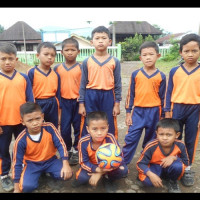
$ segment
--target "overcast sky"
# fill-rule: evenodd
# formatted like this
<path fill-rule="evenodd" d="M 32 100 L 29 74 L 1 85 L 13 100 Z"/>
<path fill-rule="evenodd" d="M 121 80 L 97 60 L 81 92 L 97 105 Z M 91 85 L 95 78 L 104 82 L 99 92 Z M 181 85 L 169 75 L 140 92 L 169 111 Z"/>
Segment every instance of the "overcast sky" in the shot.
<path fill-rule="evenodd" d="M 90 26 L 94 27 L 101 25 L 109 26 L 109 21 L 146 21 L 153 25 L 154 24 L 158 25 L 162 29 L 169 32 L 176 33 L 192 31 L 193 32 L 198 33 L 200 22 L 200 8 L 166 8 L 162 7 L 150 8 L 145 8 L 141 7 L 135 8 L 96 8 L 98 7 L 92 8 L 42 8 L 32 7 L 18 8 L 12 7 L 14 8 L 0 8 L 0 24 L 6 29 L 8 28 L 18 21 L 24 21 L 36 30 L 40 29 L 47 26 L 55 26 L 67 28 L 75 28 L 86 27 Z M 90 25 L 86 21 L 91 21 Z"/>

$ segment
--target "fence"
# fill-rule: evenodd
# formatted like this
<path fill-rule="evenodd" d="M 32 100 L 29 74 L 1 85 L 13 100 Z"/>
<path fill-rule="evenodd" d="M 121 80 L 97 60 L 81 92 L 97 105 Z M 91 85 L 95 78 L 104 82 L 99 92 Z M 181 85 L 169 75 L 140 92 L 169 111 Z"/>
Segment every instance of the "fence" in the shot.
<path fill-rule="evenodd" d="M 170 46 L 164 47 L 166 46 L 162 46 L 160 47 L 159 48 L 159 52 L 161 55 L 161 57 L 164 57 L 169 51 L 170 50 Z"/>
<path fill-rule="evenodd" d="M 30 51 L 26 52 L 26 55 L 25 52 L 17 52 L 17 56 L 20 62 L 27 64 L 31 66 L 35 65 L 35 64 L 39 63 L 39 61 L 36 56 L 36 52 L 34 51 Z M 82 47 L 81 49 L 80 47 L 80 52 L 78 56 L 77 57 L 77 61 L 80 62 L 81 62 L 86 58 L 93 54 L 95 50 L 94 47 Z M 121 59 L 121 46 L 119 43 L 118 45 L 113 47 L 114 46 L 109 46 L 108 49 L 108 53 L 111 55 L 117 57 L 120 61 Z M 60 63 L 65 62 L 64 56 L 61 53 L 61 51 L 57 51 L 56 57 L 55 59 L 55 63 Z"/>

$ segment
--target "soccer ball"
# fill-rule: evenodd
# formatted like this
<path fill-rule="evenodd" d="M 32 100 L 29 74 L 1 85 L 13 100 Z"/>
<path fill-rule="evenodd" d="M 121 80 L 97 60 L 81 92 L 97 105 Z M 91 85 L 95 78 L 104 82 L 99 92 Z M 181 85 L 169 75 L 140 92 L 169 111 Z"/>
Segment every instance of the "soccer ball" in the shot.
<path fill-rule="evenodd" d="M 96 154 L 96 159 L 99 167 L 101 168 L 108 169 L 115 168 L 119 167 L 122 161 L 122 152 L 120 148 L 116 145 L 112 143 L 107 143 L 102 145 L 97 149 Z"/>

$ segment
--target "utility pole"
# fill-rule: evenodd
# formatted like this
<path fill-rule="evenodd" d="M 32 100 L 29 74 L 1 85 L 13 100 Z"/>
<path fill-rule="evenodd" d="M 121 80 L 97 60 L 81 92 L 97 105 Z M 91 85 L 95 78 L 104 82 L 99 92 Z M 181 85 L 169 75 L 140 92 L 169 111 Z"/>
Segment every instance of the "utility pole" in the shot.
<path fill-rule="evenodd" d="M 22 29 L 23 35 L 24 45 L 25 59 L 26 64 L 27 64 L 27 60 L 26 49 L 26 43 L 25 39 L 24 26 L 24 22 L 22 22 Z"/>

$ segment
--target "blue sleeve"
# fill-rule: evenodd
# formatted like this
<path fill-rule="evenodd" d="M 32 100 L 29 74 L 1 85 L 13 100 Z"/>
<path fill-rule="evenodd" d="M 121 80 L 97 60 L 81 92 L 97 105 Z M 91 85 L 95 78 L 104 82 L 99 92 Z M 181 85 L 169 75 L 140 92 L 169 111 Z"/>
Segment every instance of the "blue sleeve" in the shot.
<path fill-rule="evenodd" d="M 122 91 L 121 75 L 121 66 L 120 62 L 117 58 L 113 57 L 115 61 L 114 77 L 114 84 L 115 84 L 114 88 L 115 98 L 115 102 L 120 102 L 122 99 L 121 95 Z"/>
<path fill-rule="evenodd" d="M 60 108 L 62 108 L 61 99 L 61 83 L 59 74 L 56 72 L 55 73 L 57 74 L 58 78 L 58 86 L 56 94 L 56 96 L 59 102 Z"/>
<path fill-rule="evenodd" d="M 80 103 L 84 103 L 85 101 L 85 96 L 86 86 L 88 82 L 88 73 L 87 64 L 88 58 L 84 60 L 81 66 L 81 73 L 82 71 L 81 80 L 79 92 L 79 96 L 78 100 Z"/>
<path fill-rule="evenodd" d="M 179 67 L 176 67 L 171 69 L 169 74 L 168 85 L 166 95 L 166 104 L 164 110 L 166 112 L 170 112 L 171 110 L 171 97 L 174 85 L 173 84 L 173 77 L 176 71 Z"/>
<path fill-rule="evenodd" d="M 24 156 L 26 149 L 26 141 L 23 136 L 23 138 L 19 140 L 17 140 L 15 141 L 13 151 L 13 165 L 14 163 L 13 171 L 13 179 L 15 183 L 18 183 L 21 177 L 22 169 L 23 171 L 23 165 L 22 167 L 23 163 Z"/>
<path fill-rule="evenodd" d="M 34 72 L 35 68 L 31 68 L 28 72 L 27 74 L 30 80 L 32 86 L 33 86 Z"/>
<path fill-rule="evenodd" d="M 26 95 L 26 99 L 27 103 L 29 100 L 30 102 L 34 102 L 34 98 L 32 88 L 31 82 L 29 78 L 26 74 L 20 73 L 25 79 L 27 84 L 26 85 L 26 92 L 25 90 Z"/>
<path fill-rule="evenodd" d="M 189 166 L 190 162 L 189 164 L 189 159 L 186 147 L 184 143 L 179 143 L 179 148 L 181 149 L 181 153 L 180 158 L 183 163 L 187 166 Z"/>
<path fill-rule="evenodd" d="M 165 117 L 164 106 L 165 95 L 166 89 L 166 78 L 165 74 L 161 72 L 162 81 L 161 82 L 159 90 L 159 94 L 161 101 L 161 106 L 162 112 L 161 113 L 161 117 Z"/>
<path fill-rule="evenodd" d="M 130 81 L 128 92 L 128 94 L 126 98 L 126 113 L 131 113 L 133 105 L 134 105 L 135 91 L 135 78 L 137 74 L 139 71 L 140 70 L 137 70 L 133 72 L 131 76 Z"/>

